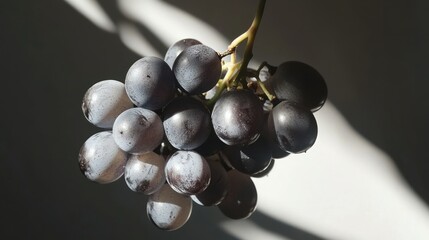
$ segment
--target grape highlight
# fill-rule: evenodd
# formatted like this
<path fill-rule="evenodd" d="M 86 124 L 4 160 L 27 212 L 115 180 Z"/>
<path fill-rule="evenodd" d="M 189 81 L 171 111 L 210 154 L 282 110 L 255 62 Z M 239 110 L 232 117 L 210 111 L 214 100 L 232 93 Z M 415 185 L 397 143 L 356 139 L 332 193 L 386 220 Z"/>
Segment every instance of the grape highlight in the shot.
<path fill-rule="evenodd" d="M 321 74 L 308 64 L 296 61 L 287 61 L 275 67 L 264 61 L 256 70 L 247 66 L 253 55 L 252 49 L 263 13 L 266 0 L 261 0 L 255 17 L 249 29 L 231 42 L 224 51 L 217 51 L 193 38 L 181 39 L 169 47 L 163 59 L 147 56 L 132 63 L 122 82 L 114 80 L 103 80 L 90 87 L 83 97 L 82 106 L 83 114 L 88 121 L 104 130 L 91 136 L 83 145 L 80 151 L 78 161 L 80 169 L 88 180 L 104 184 L 116 181 L 124 175 L 124 180 L 131 191 L 149 196 L 146 209 L 149 220 L 158 228 L 169 231 L 178 229 L 186 223 L 191 215 L 193 203 L 203 206 L 216 206 L 227 218 L 242 219 L 250 217 L 257 207 L 257 190 L 251 178 L 268 177 L 271 170 L 275 167 L 274 163 L 292 154 L 304 154 L 316 143 L 318 128 L 314 113 L 322 108 L 327 98 L 327 85 Z M 245 46 L 242 55 L 237 49 L 241 45 Z"/>

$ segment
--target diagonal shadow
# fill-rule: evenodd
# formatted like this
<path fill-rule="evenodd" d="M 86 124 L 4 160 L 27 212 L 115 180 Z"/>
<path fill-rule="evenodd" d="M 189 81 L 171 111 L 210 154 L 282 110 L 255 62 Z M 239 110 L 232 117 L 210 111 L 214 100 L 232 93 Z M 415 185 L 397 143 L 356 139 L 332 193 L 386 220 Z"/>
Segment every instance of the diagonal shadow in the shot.
<path fill-rule="evenodd" d="M 259 211 L 257 211 L 252 214 L 252 217 L 248 219 L 262 228 L 270 232 L 280 234 L 278 235 L 284 236 L 291 239 L 298 240 L 325 240 L 325 239 L 312 233 L 289 224 L 285 222 L 280 221 L 269 216 Z"/>
<path fill-rule="evenodd" d="M 167 51 L 168 47 L 164 45 L 156 35 L 145 26 L 137 21 L 132 19 L 123 12 L 122 12 L 118 6 L 118 0 L 109 0 L 107 1 L 98 1 L 100 5 L 103 9 L 112 19 L 115 24 L 117 24 L 121 22 L 125 22 L 134 26 L 151 44 L 159 53 L 164 53 Z"/>

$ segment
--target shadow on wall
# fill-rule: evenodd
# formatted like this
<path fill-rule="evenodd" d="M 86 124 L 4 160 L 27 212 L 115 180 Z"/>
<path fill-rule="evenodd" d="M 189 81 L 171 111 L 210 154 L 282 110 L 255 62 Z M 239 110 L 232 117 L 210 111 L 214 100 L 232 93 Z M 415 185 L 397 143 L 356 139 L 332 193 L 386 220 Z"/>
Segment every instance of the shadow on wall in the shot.
<path fill-rule="evenodd" d="M 329 101 L 322 110 L 316 114 L 320 132 L 315 146 L 305 154 L 294 155 L 278 161 L 275 167 L 268 177 L 255 180 L 259 196 L 258 210 L 251 218 L 241 221 L 220 220 L 219 224 L 224 231 L 240 239 L 399 239 L 429 239 L 429 213 L 427 207 L 415 194 L 404 181 L 393 164 L 392 159 L 354 131 Z M 230 43 L 221 33 L 203 21 L 177 7 L 163 1 L 149 0 L 145 1 L 131 0 L 111 1 L 102 6 L 96 1 L 66 0 L 69 4 L 101 29 L 119 36 L 124 45 L 141 56 L 155 56 L 162 57 L 167 47 L 180 39 L 192 37 L 218 50 L 225 49 Z"/>

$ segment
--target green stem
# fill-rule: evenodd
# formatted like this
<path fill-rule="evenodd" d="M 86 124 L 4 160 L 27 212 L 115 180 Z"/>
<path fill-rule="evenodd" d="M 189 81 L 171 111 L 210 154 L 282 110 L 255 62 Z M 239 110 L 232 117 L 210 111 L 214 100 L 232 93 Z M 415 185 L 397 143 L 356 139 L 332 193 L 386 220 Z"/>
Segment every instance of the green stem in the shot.
<path fill-rule="evenodd" d="M 239 73 L 235 81 L 233 82 L 236 84 L 244 78 L 245 80 L 247 68 L 250 61 L 253 56 L 253 48 L 254 42 L 256 35 L 258 29 L 262 18 L 266 1 L 267 0 L 260 0 L 256 15 L 250 27 L 246 33 L 248 34 L 247 38 L 247 42 L 244 53 L 243 60 Z"/>
<path fill-rule="evenodd" d="M 225 53 L 231 54 L 231 62 L 229 66 L 228 65 L 228 70 L 224 79 L 220 81 L 218 88 L 215 94 L 207 103 L 208 106 L 212 107 L 226 87 L 235 86 L 241 81 L 245 84 L 246 80 L 246 73 L 247 67 L 250 61 L 253 56 L 253 51 L 252 53 L 256 33 L 259 27 L 262 18 L 266 0 L 260 0 L 255 17 L 254 18 L 251 25 L 248 30 L 232 41 Z M 247 41 L 244 52 L 243 61 L 239 63 L 236 63 L 236 50 L 239 44 L 240 44 L 247 39 Z M 239 68 L 238 73 L 237 68 Z M 219 55 L 222 56 L 222 54 Z"/>
<path fill-rule="evenodd" d="M 260 88 L 261 88 L 264 93 L 270 102 L 271 101 L 275 98 L 275 96 L 271 94 L 263 83 L 259 78 L 258 76 L 257 81 L 258 83 Z"/>
<path fill-rule="evenodd" d="M 218 83 L 217 89 L 215 94 L 212 98 L 207 101 L 207 105 L 210 107 L 212 107 L 220 96 L 224 89 L 229 86 L 230 82 L 229 83 L 230 79 L 235 79 L 233 78 L 237 76 L 236 64 L 233 63 L 236 61 L 232 61 L 231 65 L 228 68 L 228 70 L 223 80 L 220 80 Z M 234 56 L 235 59 L 234 53 L 233 55 L 231 55 Z"/>

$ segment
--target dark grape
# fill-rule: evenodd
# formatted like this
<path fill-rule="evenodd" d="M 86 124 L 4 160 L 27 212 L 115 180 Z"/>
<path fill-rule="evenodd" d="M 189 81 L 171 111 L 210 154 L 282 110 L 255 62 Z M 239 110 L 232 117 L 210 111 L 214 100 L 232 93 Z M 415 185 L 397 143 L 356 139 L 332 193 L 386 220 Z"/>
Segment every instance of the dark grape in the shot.
<path fill-rule="evenodd" d="M 123 151 L 116 145 L 111 132 L 106 131 L 100 132 L 93 135 L 85 141 L 79 152 L 79 166 L 81 171 L 89 180 L 101 183 L 110 183 L 115 181 L 123 175 L 126 162 L 127 162 L 128 154 Z"/>
<path fill-rule="evenodd" d="M 175 61 L 177 57 L 182 51 L 188 47 L 202 43 L 197 40 L 188 38 L 187 39 L 183 39 L 177 42 L 170 46 L 165 55 L 164 59 L 167 64 L 172 68 Z"/>
<path fill-rule="evenodd" d="M 272 158 L 276 159 L 280 159 L 288 156 L 289 154 L 290 156 L 290 153 L 283 150 L 276 144 L 272 144 L 271 147 L 271 152 Z"/>
<path fill-rule="evenodd" d="M 225 143 L 229 145 L 248 144 L 256 140 L 260 133 L 264 119 L 263 105 L 256 95 L 254 95 L 251 91 L 245 90 L 233 90 L 225 93 L 218 99 L 214 106 L 212 113 L 212 121 L 213 127 L 218 137 Z"/>
<path fill-rule="evenodd" d="M 152 151 L 159 146 L 163 139 L 164 132 L 161 120 L 157 114 L 153 111 L 141 108 L 132 108 L 125 111 L 118 116 L 113 126 L 113 136 L 116 143 L 123 150 L 130 153 L 137 154 Z"/>
<path fill-rule="evenodd" d="M 189 151 L 177 151 L 169 157 L 165 167 L 165 173 L 167 181 L 169 184 L 176 192 L 187 195 L 194 195 L 200 193 L 206 189 L 210 182 L 211 177 L 210 168 L 206 160 L 202 156 L 195 152 Z"/>
<path fill-rule="evenodd" d="M 219 208 L 224 215 L 232 219 L 243 219 L 248 217 L 256 210 L 257 200 L 257 193 L 256 188 L 253 182 L 249 176 L 245 174 L 239 172 L 235 170 L 230 170 L 227 175 L 228 176 L 227 180 L 228 182 L 227 193 L 224 199 L 218 205 Z"/>
<path fill-rule="evenodd" d="M 264 169 L 261 171 L 250 175 L 251 177 L 260 178 L 268 175 L 274 167 L 275 161 L 275 159 L 271 159 L 268 166 Z"/>
<path fill-rule="evenodd" d="M 171 189 L 171 188 L 168 184 L 164 184 L 160 190 L 149 196 L 147 204 L 147 214 L 152 223 L 162 230 L 166 230 L 170 231 L 175 230 L 183 226 L 188 220 L 191 214 L 192 210 L 192 201 L 190 197 L 178 193 Z"/>
<path fill-rule="evenodd" d="M 190 94 L 200 94 L 206 92 L 215 86 L 220 78 L 221 72 L 221 60 L 216 51 L 205 45 L 200 44 L 198 45 L 194 45 L 184 49 L 176 59 L 173 66 L 173 71 L 177 80 L 177 81 L 184 91 Z"/>
<path fill-rule="evenodd" d="M 127 184 L 130 189 L 136 192 L 140 192 L 148 195 L 152 194 L 161 188 L 165 182 L 165 175 L 164 171 L 165 163 L 165 159 L 161 156 L 153 152 L 148 152 L 143 154 L 130 156 L 125 167 L 125 172 L 124 176 Z"/>
<path fill-rule="evenodd" d="M 112 128 L 114 122 L 117 116 L 125 110 L 133 107 L 133 104 L 128 97 L 125 90 L 124 84 L 118 81 L 114 80 L 105 80 L 97 83 L 90 87 L 85 94 L 82 103 L 82 110 L 87 120 L 91 123 L 98 127 L 103 128 Z"/>
<path fill-rule="evenodd" d="M 133 64 L 128 71 L 125 80 L 125 88 L 128 95 L 132 102 L 137 106 L 152 110 L 160 109 L 172 99 L 174 98 L 175 92 L 175 78 L 173 73 L 169 66 L 160 58 L 148 56 L 140 59 Z"/>
<path fill-rule="evenodd" d="M 163 112 L 163 124 L 166 137 L 173 147 L 183 150 L 192 150 L 204 143 L 210 134 L 211 128 L 210 113 L 203 103 L 191 97 L 180 97 L 175 99 L 166 106 Z"/>
<path fill-rule="evenodd" d="M 249 145 L 241 147 L 242 146 L 234 146 L 228 147 L 222 151 L 222 155 L 229 163 L 233 168 L 243 173 L 248 174 L 254 174 L 259 172 L 265 169 L 269 164 L 271 160 L 271 151 L 270 147 L 265 139 L 260 137 L 257 141 Z"/>
<path fill-rule="evenodd" d="M 304 106 L 314 112 L 321 108 L 327 99 L 327 86 L 324 79 L 317 70 L 307 64 L 296 61 L 290 61 L 280 64 L 275 72 L 267 82 L 269 86 L 273 91 L 277 98 L 281 100 L 294 101 Z"/>
<path fill-rule="evenodd" d="M 311 111 L 295 102 L 289 102 L 283 101 L 274 107 L 268 119 L 268 130 L 271 137 L 278 145 L 283 150 L 292 153 L 298 153 L 303 152 L 310 148 L 314 143 L 317 137 L 318 129 L 315 117 Z"/>
<path fill-rule="evenodd" d="M 273 139 L 268 129 L 268 118 L 271 113 L 273 105 L 269 107 L 269 111 L 264 109 L 265 111 L 265 121 L 263 125 L 263 129 L 258 141 L 263 141 L 264 143 L 267 147 L 271 153 L 271 158 L 278 159 L 283 158 L 289 155 L 290 155 L 290 153 L 285 151 L 280 148 L 274 138 Z"/>
<path fill-rule="evenodd" d="M 215 155 L 207 159 L 207 161 L 210 167 L 211 177 L 210 183 L 206 189 L 202 192 L 196 195 L 192 195 L 191 197 L 194 201 L 200 205 L 207 206 L 211 206 L 216 205 L 222 201 L 226 194 L 227 188 L 227 173 L 221 162 L 220 158 L 216 155 Z"/>

